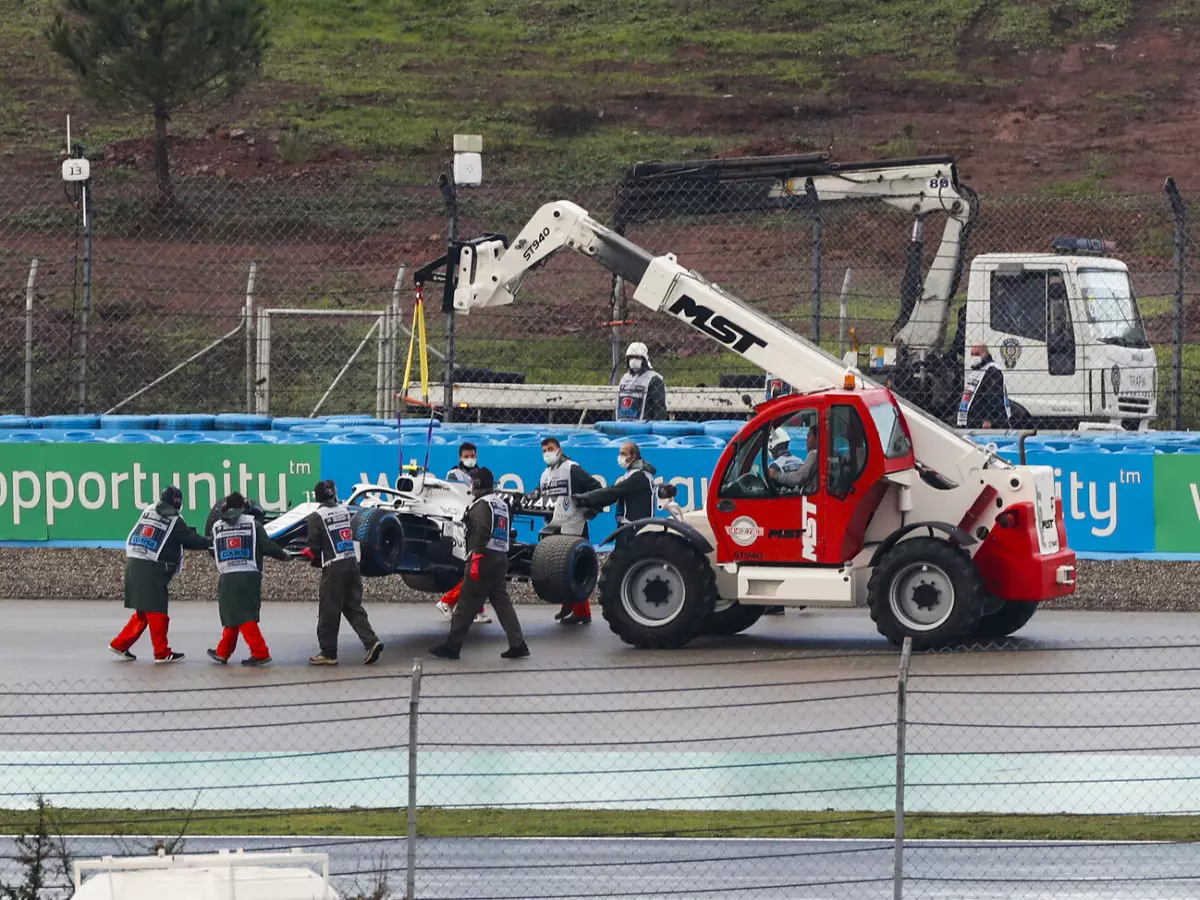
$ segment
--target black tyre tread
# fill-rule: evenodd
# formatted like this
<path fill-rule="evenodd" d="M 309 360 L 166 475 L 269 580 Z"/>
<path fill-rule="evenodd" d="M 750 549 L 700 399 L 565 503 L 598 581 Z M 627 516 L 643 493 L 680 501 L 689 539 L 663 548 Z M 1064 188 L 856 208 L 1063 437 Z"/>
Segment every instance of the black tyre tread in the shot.
<path fill-rule="evenodd" d="M 595 589 L 599 575 L 599 567 L 594 548 L 586 538 L 572 535 L 551 535 L 541 539 L 534 549 L 530 566 L 530 577 L 535 594 L 543 601 L 557 604 L 580 603 L 590 598 Z M 591 564 L 590 574 L 583 584 L 575 584 L 572 579 L 571 559 L 577 551 L 590 556 Z"/>
<path fill-rule="evenodd" d="M 395 573 L 395 564 L 399 559 L 401 553 L 397 551 L 396 558 L 390 564 L 381 558 L 376 546 L 379 534 L 387 520 L 391 520 L 396 530 L 402 533 L 402 527 L 396 514 L 390 510 L 378 507 L 354 510 L 351 523 L 361 551 L 360 570 L 362 577 L 383 577 Z"/>
<path fill-rule="evenodd" d="M 428 573 L 402 572 L 401 577 L 404 584 L 411 589 L 415 591 L 442 595 L 454 588 L 462 579 L 462 575 L 445 572 Z"/>
<path fill-rule="evenodd" d="M 705 630 L 709 635 L 726 636 L 732 636 L 740 633 L 755 625 L 764 614 L 767 607 L 761 606 L 745 606 L 735 603 L 729 608 L 711 613 Z"/>
<path fill-rule="evenodd" d="M 705 558 L 683 539 L 666 533 L 651 533 L 639 536 L 612 551 L 600 575 L 598 594 L 602 613 L 611 631 L 627 644 L 643 649 L 677 649 L 705 634 L 718 594 L 715 575 Z M 647 634 L 647 630 L 624 617 L 620 597 L 620 583 L 623 572 L 635 561 L 654 556 L 675 562 L 685 576 L 693 576 L 697 581 L 698 593 L 707 597 L 707 602 L 695 602 L 688 613 L 682 615 L 672 623 L 669 633 L 659 635 Z"/>
<path fill-rule="evenodd" d="M 979 639 L 994 640 L 1010 636 L 1026 625 L 1036 612 L 1040 604 L 1032 601 L 1006 601 L 998 611 L 992 614 L 982 616 L 975 630 L 974 636 Z"/>
<path fill-rule="evenodd" d="M 886 594 L 893 572 L 901 566 L 917 560 L 925 560 L 937 565 L 956 578 L 956 606 L 953 616 L 955 627 L 946 635 L 946 625 L 931 633 L 912 636 L 913 649 L 921 650 L 963 642 L 975 636 L 982 615 L 985 593 L 981 576 L 973 562 L 962 550 L 938 538 L 920 537 L 901 541 L 890 550 L 872 572 L 867 591 L 869 611 L 878 631 L 894 645 L 901 645 L 906 635 L 899 623 L 892 620 Z"/>

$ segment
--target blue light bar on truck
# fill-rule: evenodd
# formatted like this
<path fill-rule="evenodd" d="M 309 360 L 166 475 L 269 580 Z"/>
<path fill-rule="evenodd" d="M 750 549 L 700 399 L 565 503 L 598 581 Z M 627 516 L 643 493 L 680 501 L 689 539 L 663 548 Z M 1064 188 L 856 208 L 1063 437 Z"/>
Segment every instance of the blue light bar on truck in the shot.
<path fill-rule="evenodd" d="M 1112 241 L 1097 239 L 1074 237 L 1057 237 L 1052 242 L 1051 246 L 1055 252 L 1067 254 L 1099 255 L 1116 250 L 1116 243 Z"/>

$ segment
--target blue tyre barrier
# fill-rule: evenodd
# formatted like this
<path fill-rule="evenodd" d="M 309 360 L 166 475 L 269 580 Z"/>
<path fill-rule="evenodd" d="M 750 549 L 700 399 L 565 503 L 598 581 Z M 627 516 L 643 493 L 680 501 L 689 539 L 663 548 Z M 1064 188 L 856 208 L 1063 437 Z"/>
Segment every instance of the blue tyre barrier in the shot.
<path fill-rule="evenodd" d="M 100 428 L 100 417 L 96 415 L 56 415 L 42 417 L 34 421 L 31 425 L 45 429 L 68 430 L 87 430 Z"/>
<path fill-rule="evenodd" d="M 710 436 L 720 438 L 727 441 L 733 438 L 742 428 L 744 423 L 709 423 L 704 426 L 704 434 Z"/>
<path fill-rule="evenodd" d="M 332 436 L 328 434 L 313 432 L 301 432 L 294 430 L 287 433 L 286 438 L 281 442 L 288 444 L 326 444 L 331 442 Z"/>
<path fill-rule="evenodd" d="M 625 422 L 609 421 L 596 423 L 595 430 L 609 435 L 631 435 L 652 433 L 651 422 Z"/>
<path fill-rule="evenodd" d="M 296 427 L 325 424 L 323 420 L 298 417 L 277 417 L 272 419 L 271 430 L 285 432 L 289 431 Z"/>
<path fill-rule="evenodd" d="M 39 442 L 48 443 L 52 441 L 44 435 L 35 431 L 15 431 L 4 436 L 3 440 L 7 442 L 18 443 L 28 443 Z"/>
<path fill-rule="evenodd" d="M 7 414 L 5 415 L 0 415 L 0 429 L 23 429 L 31 427 L 31 418 L 19 415 Z"/>
<path fill-rule="evenodd" d="M 99 423 L 101 430 L 131 431 L 140 430 L 156 430 L 158 426 L 158 416 L 128 415 L 106 415 L 100 417 Z"/>
<path fill-rule="evenodd" d="M 107 439 L 108 443 L 164 443 L 163 439 L 156 435 L 143 432 L 133 431 L 135 432 L 123 432 Z"/>
<path fill-rule="evenodd" d="M 96 437 L 92 431 L 67 431 L 62 434 L 60 438 L 62 442 L 85 442 Z"/>
<path fill-rule="evenodd" d="M 212 431 L 215 425 L 215 415 L 209 414 L 166 414 L 158 417 L 158 429 L 169 431 Z"/>
<path fill-rule="evenodd" d="M 669 440 L 665 447 L 673 449 L 723 449 L 728 445 L 728 440 L 709 435 L 689 435 Z"/>
<path fill-rule="evenodd" d="M 704 424 L 695 422 L 665 421 L 656 421 L 651 424 L 650 433 L 674 437 L 689 435 L 699 435 L 704 433 Z"/>
<path fill-rule="evenodd" d="M 358 432 L 347 432 L 331 437 L 330 444 L 382 444 L 386 442 L 382 435 Z"/>
<path fill-rule="evenodd" d="M 214 429 L 222 431 L 235 431 L 269 430 L 271 426 L 271 417 L 264 415 L 256 415 L 236 413 L 223 413 L 215 416 Z"/>
<path fill-rule="evenodd" d="M 224 443 L 245 444 L 256 444 L 279 443 L 279 437 L 273 433 L 267 432 L 250 431 L 252 432 L 237 432 L 224 436 L 220 442 Z"/>

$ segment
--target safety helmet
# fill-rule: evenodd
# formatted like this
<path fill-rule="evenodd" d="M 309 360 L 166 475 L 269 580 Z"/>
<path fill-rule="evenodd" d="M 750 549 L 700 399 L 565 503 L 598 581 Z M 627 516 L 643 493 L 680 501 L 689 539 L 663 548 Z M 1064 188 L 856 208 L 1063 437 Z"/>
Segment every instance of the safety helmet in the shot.
<path fill-rule="evenodd" d="M 181 510 L 184 499 L 181 489 L 177 486 L 173 485 L 169 485 L 161 491 L 160 500 L 172 506 L 177 510 Z"/>
<path fill-rule="evenodd" d="M 790 444 L 791 439 L 789 434 L 783 427 L 776 427 L 771 432 L 768 439 L 768 448 L 770 452 L 774 454 L 782 446 Z"/>
<path fill-rule="evenodd" d="M 634 357 L 639 357 L 644 359 L 649 362 L 648 348 L 644 342 L 632 342 L 628 347 L 625 355 L 626 359 Z"/>
<path fill-rule="evenodd" d="M 320 481 L 315 485 L 314 492 L 314 496 L 317 502 L 323 503 L 337 500 L 337 496 L 336 487 L 334 481 L 329 479 Z"/>

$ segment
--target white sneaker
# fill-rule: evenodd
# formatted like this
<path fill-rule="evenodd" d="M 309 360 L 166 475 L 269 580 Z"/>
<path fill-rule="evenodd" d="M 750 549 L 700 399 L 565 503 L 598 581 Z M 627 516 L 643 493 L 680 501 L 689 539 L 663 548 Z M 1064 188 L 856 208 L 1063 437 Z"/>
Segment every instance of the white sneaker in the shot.
<path fill-rule="evenodd" d="M 475 624 L 488 624 L 492 622 L 491 617 L 487 615 L 486 610 L 481 610 L 475 617 L 473 620 Z"/>
<path fill-rule="evenodd" d="M 451 618 L 453 614 L 453 607 L 441 600 L 435 602 L 435 607 L 447 618 Z"/>

